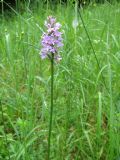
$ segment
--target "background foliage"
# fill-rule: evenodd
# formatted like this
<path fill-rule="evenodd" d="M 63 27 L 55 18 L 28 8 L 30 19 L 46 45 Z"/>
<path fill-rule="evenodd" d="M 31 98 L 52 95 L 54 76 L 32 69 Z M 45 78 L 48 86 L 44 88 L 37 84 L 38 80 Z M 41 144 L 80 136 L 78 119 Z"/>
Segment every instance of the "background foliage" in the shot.
<path fill-rule="evenodd" d="M 20 13 L 19 10 L 10 9 L 11 13 L 5 15 L 3 11 L 0 17 L 0 160 L 45 160 L 47 153 L 48 123 L 49 119 L 50 95 L 50 64 L 48 60 L 42 61 L 39 56 L 41 35 L 44 29 L 44 21 L 48 15 L 53 14 L 62 25 L 64 44 L 63 50 L 61 54 L 62 60 L 60 64 L 55 64 L 54 108 L 54 117 L 52 137 L 52 160 L 59 160 L 63 159 L 68 160 L 118 160 L 120 157 L 120 73 L 120 28 L 120 3 L 112 5 L 107 2 L 101 5 L 95 4 L 90 5 L 80 10 L 88 32 L 100 66 L 99 68 L 84 27 L 80 17 L 76 10 L 75 5 L 71 5 L 69 0 L 66 6 L 59 3 L 53 8 L 48 2 L 48 6 L 43 4 L 42 1 L 37 1 L 33 8 L 30 7 L 30 1 L 27 1 Z M 72 27 L 77 17 L 78 27 Z"/>

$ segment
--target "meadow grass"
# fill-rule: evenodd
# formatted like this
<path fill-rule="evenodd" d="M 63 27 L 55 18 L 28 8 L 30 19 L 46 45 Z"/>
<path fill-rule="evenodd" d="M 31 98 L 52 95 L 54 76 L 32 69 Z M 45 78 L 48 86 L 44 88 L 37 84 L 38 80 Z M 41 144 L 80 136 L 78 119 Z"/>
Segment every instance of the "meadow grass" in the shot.
<path fill-rule="evenodd" d="M 51 142 L 51 160 L 116 160 L 120 158 L 120 74 L 119 70 L 120 66 L 120 10 L 120 4 L 112 5 L 107 3 L 103 5 L 94 5 L 80 10 L 98 61 L 98 65 L 87 35 L 80 17 L 75 8 L 71 6 L 64 6 L 58 5 L 55 7 L 51 6 L 51 10 L 49 6 L 45 7 L 41 4 L 37 9 L 32 11 L 27 7 L 23 13 L 14 12 L 8 16 L 1 16 L 0 21 L 0 107 L 0 160 L 42 160 L 47 159 L 47 146 L 50 106 L 50 62 L 47 60 L 42 61 L 39 55 L 40 49 L 40 41 L 42 33 L 44 29 L 44 21 L 48 15 L 54 15 L 62 25 L 64 42 L 64 46 L 61 55 L 63 60 L 58 64 L 54 64 L 54 103 L 53 124 Z M 74 30 L 72 23 L 77 15 L 79 26 Z"/>

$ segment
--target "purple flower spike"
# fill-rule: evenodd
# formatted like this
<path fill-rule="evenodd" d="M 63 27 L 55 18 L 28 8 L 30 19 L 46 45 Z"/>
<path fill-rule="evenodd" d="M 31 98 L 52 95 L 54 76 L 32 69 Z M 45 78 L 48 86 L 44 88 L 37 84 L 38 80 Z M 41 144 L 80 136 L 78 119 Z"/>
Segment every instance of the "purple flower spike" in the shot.
<path fill-rule="evenodd" d="M 41 46 L 42 46 L 41 53 L 41 58 L 44 59 L 49 57 L 50 58 L 52 53 L 53 55 L 54 53 L 54 58 L 56 61 L 60 61 L 62 59 L 60 55 L 59 56 L 58 52 L 60 48 L 61 47 L 63 46 L 62 39 L 63 41 L 62 37 L 62 33 L 59 31 L 61 27 L 61 24 L 57 22 L 56 23 L 56 18 L 55 18 L 51 16 L 50 15 L 47 19 L 47 21 L 45 21 L 45 25 L 47 29 L 48 30 L 44 33 L 43 33 L 42 37 Z"/>

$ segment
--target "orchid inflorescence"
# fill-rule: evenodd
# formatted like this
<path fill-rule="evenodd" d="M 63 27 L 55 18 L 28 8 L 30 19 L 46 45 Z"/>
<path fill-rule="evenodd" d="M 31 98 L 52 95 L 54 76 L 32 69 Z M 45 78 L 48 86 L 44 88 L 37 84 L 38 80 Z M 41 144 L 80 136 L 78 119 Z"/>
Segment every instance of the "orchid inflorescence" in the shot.
<path fill-rule="evenodd" d="M 56 23 L 56 18 L 52 17 L 53 16 L 48 16 L 47 19 L 47 21 L 45 21 L 45 25 L 47 29 L 48 30 L 44 33 L 43 33 L 42 37 L 42 41 L 41 43 L 42 47 L 41 52 L 41 58 L 44 59 L 48 57 L 51 59 L 52 58 L 52 54 L 53 56 L 56 61 L 60 61 L 62 59 L 59 53 L 60 46 L 61 47 L 63 46 L 62 39 L 63 41 L 62 37 L 62 33 L 59 31 L 61 27 L 61 24 L 57 22 Z"/>

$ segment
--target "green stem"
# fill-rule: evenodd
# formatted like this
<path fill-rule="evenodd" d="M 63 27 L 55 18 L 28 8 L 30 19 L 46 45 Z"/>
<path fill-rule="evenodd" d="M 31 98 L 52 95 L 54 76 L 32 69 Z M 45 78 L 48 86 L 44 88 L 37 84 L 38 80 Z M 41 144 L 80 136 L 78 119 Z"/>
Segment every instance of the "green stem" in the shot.
<path fill-rule="evenodd" d="M 2 114 L 2 121 L 4 129 L 5 143 L 8 154 L 8 159 L 10 160 L 10 153 L 8 147 L 8 143 L 7 136 L 5 130 L 6 129 L 5 125 L 5 121 L 4 116 L 3 107 L 0 99 L 1 112 Z"/>
<path fill-rule="evenodd" d="M 2 15 L 4 18 L 4 5 L 3 2 L 4 4 L 3 0 L 1 0 L 2 6 Z"/>
<path fill-rule="evenodd" d="M 47 0 L 47 12 L 48 10 L 49 0 Z"/>
<path fill-rule="evenodd" d="M 53 112 L 53 89 L 54 75 L 54 54 L 52 54 L 51 65 L 51 102 L 50 115 L 49 127 L 49 131 L 48 142 L 48 160 L 50 160 L 50 156 L 51 142 L 51 136 L 52 126 Z"/>

